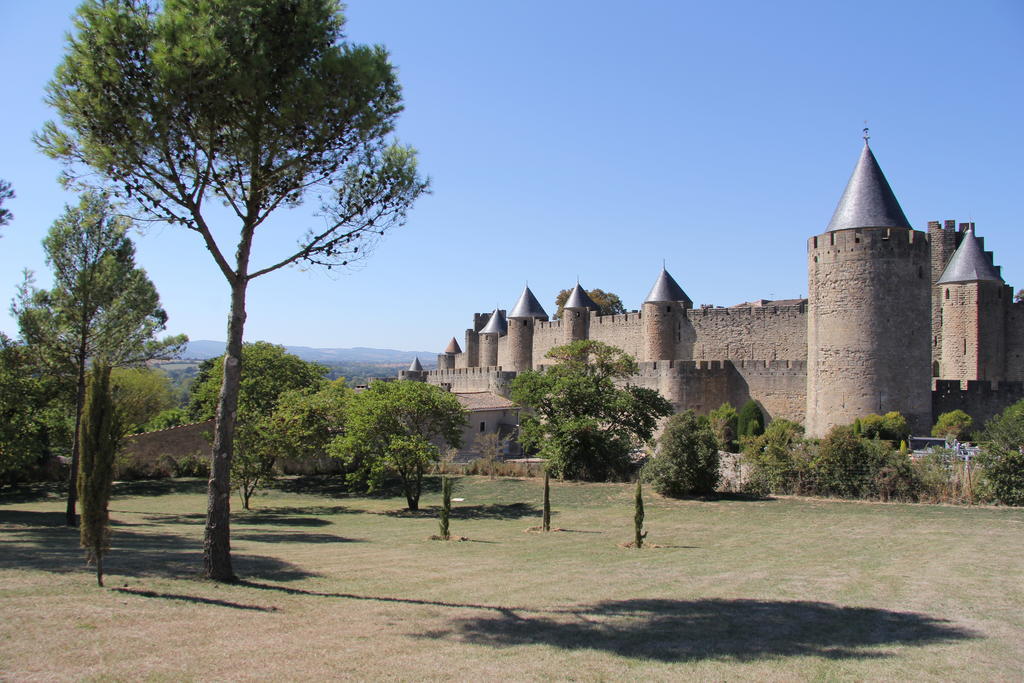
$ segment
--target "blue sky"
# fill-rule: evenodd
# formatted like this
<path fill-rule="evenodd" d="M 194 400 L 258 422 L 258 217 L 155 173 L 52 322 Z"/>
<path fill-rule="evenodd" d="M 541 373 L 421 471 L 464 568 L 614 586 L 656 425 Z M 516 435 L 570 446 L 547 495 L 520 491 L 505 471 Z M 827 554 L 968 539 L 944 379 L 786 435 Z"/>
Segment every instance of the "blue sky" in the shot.
<path fill-rule="evenodd" d="M 550 313 L 557 291 L 576 283 L 618 292 L 628 308 L 638 308 L 663 262 L 697 305 L 806 296 L 806 238 L 824 231 L 859 153 L 864 120 L 869 122 L 873 150 L 913 226 L 923 230 L 929 220 L 974 220 L 1011 286 L 1024 288 L 1024 179 L 1020 159 L 1024 158 L 1024 4 L 1017 0 L 965 2 L 844 2 L 524 1 L 510 2 L 351 0 L 347 12 L 350 41 L 386 45 L 400 74 L 407 104 L 396 135 L 416 148 L 434 190 L 358 269 L 340 274 L 292 269 L 255 281 L 249 289 L 246 339 L 322 347 L 366 346 L 437 351 L 469 325 L 472 312 L 512 306 L 526 281 Z M 14 184 L 13 220 L 0 237 L 0 292 L 11 298 L 25 266 L 36 271 L 40 285 L 49 285 L 40 241 L 65 204 L 77 200 L 56 185 L 57 165 L 37 152 L 29 138 L 51 115 L 41 98 L 58 61 L 76 2 L 0 2 L 5 98 L 0 117 L 0 176 Z M 225 339 L 227 285 L 194 233 L 157 225 L 136 236 L 138 261 L 156 283 L 170 317 L 169 331 L 201 339 Z M 303 230 L 309 215 L 301 210 L 282 214 L 257 239 L 257 260 L 286 252 Z M 15 336 L 17 326 L 3 310 L 0 330 Z M 235 226 L 223 219 L 219 233 L 229 240 Z"/>

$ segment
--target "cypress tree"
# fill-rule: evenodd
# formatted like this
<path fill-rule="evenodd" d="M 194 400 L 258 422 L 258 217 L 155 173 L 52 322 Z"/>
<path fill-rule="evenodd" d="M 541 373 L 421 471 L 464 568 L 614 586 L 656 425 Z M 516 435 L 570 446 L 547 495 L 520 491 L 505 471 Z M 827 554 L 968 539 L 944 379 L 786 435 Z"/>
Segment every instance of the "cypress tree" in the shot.
<path fill-rule="evenodd" d="M 545 469 L 544 481 L 543 504 L 543 508 L 542 527 L 544 532 L 550 531 L 550 505 L 549 482 L 549 472 Z"/>
<path fill-rule="evenodd" d="M 737 431 L 740 436 L 758 436 L 764 432 L 764 416 L 760 408 L 755 401 L 751 399 L 746 402 L 738 413 L 737 424 Z"/>
<path fill-rule="evenodd" d="M 442 480 L 442 505 L 439 522 L 441 540 L 450 540 L 449 522 L 451 506 L 452 488 L 452 481 L 450 477 L 444 476 Z"/>
<path fill-rule="evenodd" d="M 78 498 L 81 504 L 80 535 L 80 545 L 86 552 L 87 561 L 95 564 L 98 586 L 103 587 L 103 556 L 108 549 L 110 535 L 108 505 L 111 492 L 114 459 L 121 436 L 120 429 L 110 389 L 110 366 L 97 364 L 93 367 L 83 407 L 83 417 L 78 434 L 80 457 L 77 485 Z"/>
<path fill-rule="evenodd" d="M 646 537 L 646 532 L 643 532 L 643 526 L 645 515 L 642 494 L 642 486 L 640 478 L 637 479 L 635 494 L 635 513 L 634 517 L 635 535 L 635 547 L 639 549 L 642 548 L 644 538 Z"/>

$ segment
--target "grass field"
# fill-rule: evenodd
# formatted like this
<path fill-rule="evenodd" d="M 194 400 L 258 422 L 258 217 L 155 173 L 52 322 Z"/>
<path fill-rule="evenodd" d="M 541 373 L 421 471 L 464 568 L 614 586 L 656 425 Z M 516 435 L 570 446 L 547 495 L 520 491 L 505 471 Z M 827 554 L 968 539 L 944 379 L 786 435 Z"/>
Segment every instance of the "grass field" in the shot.
<path fill-rule="evenodd" d="M 238 586 L 199 581 L 206 482 L 191 479 L 117 485 L 111 507 L 115 533 L 104 590 L 83 565 L 75 531 L 63 527 L 62 501 L 44 490 L 11 491 L 0 497 L 0 680 L 237 679 L 680 679 L 746 680 L 841 679 L 1021 680 L 1024 667 L 1024 510 L 860 503 L 801 499 L 677 501 L 647 495 L 648 542 L 661 546 L 638 551 L 619 546 L 633 538 L 631 485 L 552 483 L 553 525 L 564 530 L 545 534 L 525 531 L 540 522 L 541 481 L 468 477 L 460 479 L 451 530 L 469 541 L 432 542 L 440 496 L 433 481 L 420 515 L 405 513 L 402 498 L 352 497 L 327 485 L 302 485 L 294 479 L 254 499 L 256 510 L 234 514 L 232 538 Z"/>

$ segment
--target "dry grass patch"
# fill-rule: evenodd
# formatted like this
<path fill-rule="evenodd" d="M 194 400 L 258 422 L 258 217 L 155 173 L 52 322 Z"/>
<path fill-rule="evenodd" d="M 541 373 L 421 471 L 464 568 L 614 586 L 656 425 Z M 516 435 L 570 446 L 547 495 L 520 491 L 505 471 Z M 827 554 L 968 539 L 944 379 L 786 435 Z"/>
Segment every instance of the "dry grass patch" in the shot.
<path fill-rule="evenodd" d="M 62 500 L 41 489 L 0 494 L 0 679 L 266 679 L 637 678 L 788 679 L 801 678 L 1014 680 L 1024 666 L 1024 587 L 1024 510 L 853 503 L 802 499 L 679 501 L 647 495 L 647 527 L 657 552 L 623 552 L 618 543 L 632 534 L 633 490 L 629 485 L 552 483 L 553 519 L 566 533 L 523 533 L 523 521 L 540 518 L 541 481 L 466 477 L 452 511 L 452 532 L 473 539 L 462 543 L 432 543 L 440 495 L 431 490 L 423 497 L 424 515 L 404 515 L 400 498 L 349 496 L 337 485 L 288 482 L 254 499 L 255 510 L 234 514 L 232 533 L 238 585 L 200 581 L 204 483 L 185 480 L 119 486 L 113 503 L 114 537 L 108 564 L 110 590 L 97 589 L 83 564 L 75 532 L 62 527 Z"/>

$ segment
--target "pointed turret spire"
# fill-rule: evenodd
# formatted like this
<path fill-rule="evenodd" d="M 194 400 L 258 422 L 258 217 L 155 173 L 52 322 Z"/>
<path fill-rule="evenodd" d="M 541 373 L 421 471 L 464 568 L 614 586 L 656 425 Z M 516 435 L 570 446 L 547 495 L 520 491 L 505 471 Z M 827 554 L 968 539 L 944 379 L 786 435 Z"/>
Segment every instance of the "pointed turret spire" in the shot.
<path fill-rule="evenodd" d="M 898 202 L 887 180 L 881 170 L 865 137 L 865 142 L 860 157 L 826 231 L 831 231 L 855 228 L 886 227 L 893 228 L 911 228 L 910 224 Z"/>
<path fill-rule="evenodd" d="M 409 367 L 408 372 L 423 372 L 423 368 L 417 356 L 414 360 Z"/>
<path fill-rule="evenodd" d="M 547 314 L 528 286 L 526 286 L 523 291 L 518 301 L 507 317 L 510 319 L 531 318 L 547 320 Z"/>
<path fill-rule="evenodd" d="M 964 282 L 987 281 L 1003 282 L 997 268 L 993 265 L 981 246 L 978 239 L 974 233 L 973 225 L 971 225 L 964 236 L 959 247 L 957 248 L 936 284 L 946 284 Z"/>
<path fill-rule="evenodd" d="M 484 328 L 480 330 L 480 334 L 497 334 L 500 336 L 507 334 L 507 323 L 504 315 L 501 310 L 496 308 L 490 317 Z"/>
<path fill-rule="evenodd" d="M 571 291 L 563 307 L 565 309 L 582 309 L 599 310 L 599 306 L 594 302 L 578 282 Z"/>
<path fill-rule="evenodd" d="M 644 301 L 644 303 L 656 303 L 679 302 L 683 304 L 685 308 L 691 308 L 693 302 L 668 272 L 663 265 L 662 271 Z"/>
<path fill-rule="evenodd" d="M 449 354 L 458 354 L 463 352 L 455 337 L 453 337 L 446 348 L 444 353 Z"/>

